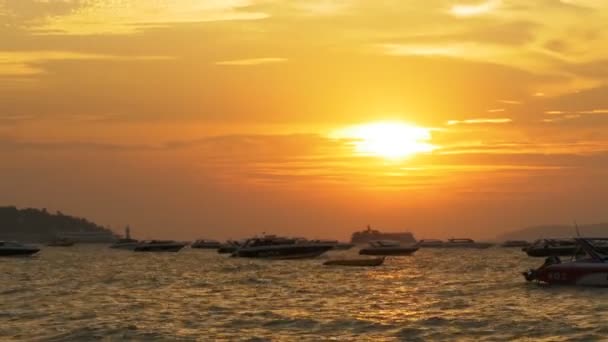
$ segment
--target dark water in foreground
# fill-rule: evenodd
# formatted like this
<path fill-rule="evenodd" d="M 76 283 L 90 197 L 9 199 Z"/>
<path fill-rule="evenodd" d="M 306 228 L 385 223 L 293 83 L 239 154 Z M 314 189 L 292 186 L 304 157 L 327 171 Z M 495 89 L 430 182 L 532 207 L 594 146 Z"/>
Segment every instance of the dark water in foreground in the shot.
<path fill-rule="evenodd" d="M 527 258 L 519 249 L 460 250 L 421 250 L 413 256 L 389 259 L 382 267 L 367 269 L 322 266 L 323 260 L 343 254 L 355 255 L 356 251 L 332 252 L 320 259 L 301 261 L 269 261 L 226 258 L 211 251 L 185 249 L 178 254 L 143 254 L 109 249 L 104 246 L 78 246 L 71 248 L 46 248 L 35 258 L 0 258 L 0 340 L 42 340 L 49 341 L 106 339 L 161 340 L 286 340 L 468 340 L 608 340 L 608 289 L 572 288 L 547 288 L 525 283 L 519 272 L 540 264 L 544 260 Z"/>

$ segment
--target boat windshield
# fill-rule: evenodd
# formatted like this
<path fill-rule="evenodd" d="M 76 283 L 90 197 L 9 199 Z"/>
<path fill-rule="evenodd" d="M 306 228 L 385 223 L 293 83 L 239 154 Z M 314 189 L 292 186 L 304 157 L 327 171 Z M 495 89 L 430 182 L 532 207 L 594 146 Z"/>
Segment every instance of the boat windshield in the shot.
<path fill-rule="evenodd" d="M 605 253 L 608 251 L 608 238 L 599 238 L 595 239 L 587 238 L 578 238 L 575 240 L 580 249 L 575 254 L 574 259 L 580 261 L 584 260 L 585 261 L 591 260 L 597 262 L 601 262 L 603 263 L 608 262 L 608 254 Z"/>

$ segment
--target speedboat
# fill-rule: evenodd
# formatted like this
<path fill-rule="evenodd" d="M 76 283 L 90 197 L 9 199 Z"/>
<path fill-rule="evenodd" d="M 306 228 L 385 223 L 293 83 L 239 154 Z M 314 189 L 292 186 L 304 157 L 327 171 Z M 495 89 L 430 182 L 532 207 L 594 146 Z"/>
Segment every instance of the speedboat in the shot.
<path fill-rule="evenodd" d="M 379 266 L 383 264 L 385 260 L 385 256 L 380 258 L 364 259 L 342 259 L 330 260 L 326 261 L 323 265 L 332 266 L 343 266 L 366 267 L 370 267 Z"/>
<path fill-rule="evenodd" d="M 523 273 L 525 280 L 554 285 L 571 285 L 594 286 L 608 286 L 608 255 L 604 253 L 602 249 L 598 247 L 598 242 L 608 243 L 608 238 L 576 238 L 574 240 L 580 252 L 573 253 L 572 261 L 566 262 L 562 262 L 558 256 L 551 256 L 546 259 L 544 264 L 537 269 L 531 269 Z"/>
<path fill-rule="evenodd" d="M 133 251 L 140 252 L 177 252 L 186 246 L 186 243 L 183 243 L 170 240 L 149 240 L 147 241 L 143 241 L 138 243 L 133 249 Z"/>
<path fill-rule="evenodd" d="M 578 248 L 577 243 L 572 239 L 552 239 L 546 238 L 537 240 L 526 248 L 521 249 L 526 252 L 529 256 L 536 257 L 563 256 L 570 256 L 575 254 Z"/>
<path fill-rule="evenodd" d="M 221 243 L 215 240 L 212 240 L 200 239 L 195 241 L 195 242 L 191 244 L 191 248 L 202 249 L 217 249 L 221 247 Z"/>
<path fill-rule="evenodd" d="M 74 245 L 75 243 L 75 241 L 65 238 L 61 238 L 53 240 L 47 244 L 47 246 L 56 247 L 70 247 Z"/>
<path fill-rule="evenodd" d="M 494 243 L 481 242 L 477 242 L 469 238 L 453 238 L 447 240 L 449 241 L 441 246 L 447 248 L 466 248 L 485 249 L 494 246 Z"/>
<path fill-rule="evenodd" d="M 33 246 L 29 246 L 15 242 L 9 241 L 0 241 L 0 256 L 27 256 L 35 254 L 41 250 L 38 248 Z"/>
<path fill-rule="evenodd" d="M 420 248 L 417 246 L 401 246 L 398 241 L 382 240 L 369 242 L 370 246 L 366 248 L 361 249 L 359 252 L 360 255 L 371 255 L 394 256 L 403 256 L 410 255 L 416 252 Z"/>
<path fill-rule="evenodd" d="M 440 241 L 442 240 L 430 239 L 422 240 L 417 243 L 418 246 L 428 248 L 468 248 L 483 249 L 488 248 L 494 246 L 494 244 L 485 242 L 477 242 L 469 238 L 451 238 L 446 242 Z"/>
<path fill-rule="evenodd" d="M 332 244 L 333 246 L 332 250 L 348 250 L 354 247 L 355 245 L 354 243 L 340 242 L 336 240 L 311 240 L 311 242 L 319 243 L 324 244 Z"/>
<path fill-rule="evenodd" d="M 314 258 L 334 248 L 333 244 L 313 242 L 303 239 L 288 238 L 284 237 L 279 237 L 272 235 L 267 236 L 257 237 L 249 239 L 241 246 L 232 253 L 233 257 L 257 258 L 278 259 L 293 259 Z"/>
<path fill-rule="evenodd" d="M 506 248 L 510 248 L 514 247 L 521 248 L 526 248 L 531 245 L 530 244 L 528 241 L 522 240 L 508 240 L 504 242 L 499 246 Z"/>

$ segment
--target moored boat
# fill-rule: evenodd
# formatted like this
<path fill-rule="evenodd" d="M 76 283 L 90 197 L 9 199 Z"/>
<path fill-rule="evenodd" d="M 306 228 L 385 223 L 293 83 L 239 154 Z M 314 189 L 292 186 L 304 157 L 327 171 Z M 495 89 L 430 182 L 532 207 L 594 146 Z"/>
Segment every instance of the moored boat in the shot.
<path fill-rule="evenodd" d="M 578 248 L 576 241 L 573 239 L 561 239 L 545 238 L 534 241 L 530 246 L 521 249 L 529 255 L 527 256 L 536 257 L 563 256 L 571 256 L 575 254 Z"/>
<path fill-rule="evenodd" d="M 233 257 L 255 258 L 278 259 L 293 259 L 314 258 L 332 249 L 334 245 L 323 243 L 318 243 L 300 239 L 282 237 L 278 237 L 273 235 L 258 237 L 249 239 L 241 246 L 232 253 Z"/>
<path fill-rule="evenodd" d="M 362 259 L 341 259 L 331 260 L 324 262 L 324 265 L 331 266 L 342 266 L 365 267 L 370 267 L 379 266 L 383 264 L 385 260 L 385 256 L 380 258 Z"/>
<path fill-rule="evenodd" d="M 191 248 L 200 249 L 217 249 L 221 247 L 221 243 L 219 241 L 213 240 L 204 239 L 200 239 L 198 240 L 197 240 L 191 244 Z"/>
<path fill-rule="evenodd" d="M 147 241 L 143 241 L 138 243 L 133 249 L 133 251 L 138 252 L 177 252 L 186 246 L 186 243 L 178 242 L 170 240 L 149 240 Z"/>
<path fill-rule="evenodd" d="M 11 241 L 0 241 L 0 256 L 29 256 L 37 253 L 41 250 L 38 247 L 30 246 L 15 242 Z"/>
<path fill-rule="evenodd" d="M 310 242 L 325 244 L 329 244 L 333 245 L 333 250 L 348 250 L 354 247 L 355 245 L 354 243 L 340 242 L 336 240 L 310 240 Z"/>
<path fill-rule="evenodd" d="M 361 249 L 359 252 L 360 255 L 401 256 L 405 256 L 410 255 L 416 252 L 420 248 L 417 246 L 403 246 L 397 241 L 380 240 L 370 242 L 370 246 L 366 248 Z"/>
<path fill-rule="evenodd" d="M 407 244 L 412 244 L 416 242 L 416 241 L 412 233 L 408 232 L 382 232 L 376 229 L 372 229 L 370 225 L 368 225 L 365 230 L 354 232 L 351 237 L 351 243 L 356 244 L 366 244 L 372 241 L 385 240 L 399 241 L 400 243 Z"/>
<path fill-rule="evenodd" d="M 444 243 L 445 244 L 442 240 L 436 239 L 423 239 L 419 241 L 418 241 L 416 245 L 420 247 L 433 248 L 443 247 Z"/>
<path fill-rule="evenodd" d="M 595 239 L 585 238 L 576 238 L 574 240 L 580 252 L 573 253 L 572 261 L 566 262 L 562 262 L 558 256 L 551 256 L 546 259 L 544 264 L 537 269 L 531 269 L 523 273 L 526 280 L 555 285 L 566 285 L 599 286 L 604 287 L 608 286 L 608 257 L 599 246 L 598 242 L 608 242 L 606 238 Z"/>
<path fill-rule="evenodd" d="M 428 239 L 422 240 L 417 243 L 418 246 L 426 248 L 462 248 L 485 249 L 494 246 L 494 243 L 482 242 L 477 242 L 472 239 L 468 238 L 452 238 L 445 242 L 435 239 Z"/>

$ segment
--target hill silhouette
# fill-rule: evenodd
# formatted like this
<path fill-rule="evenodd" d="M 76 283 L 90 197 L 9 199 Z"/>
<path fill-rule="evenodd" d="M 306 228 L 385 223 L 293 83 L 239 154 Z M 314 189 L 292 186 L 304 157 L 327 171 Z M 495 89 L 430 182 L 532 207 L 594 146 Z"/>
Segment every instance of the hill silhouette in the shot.
<path fill-rule="evenodd" d="M 83 218 L 75 217 L 63 214 L 59 211 L 53 214 L 44 209 L 27 208 L 19 209 L 13 206 L 7 206 L 5 207 L 0 207 L 0 240 L 13 240 L 29 242 L 46 242 L 61 237 L 69 238 L 81 242 L 111 242 L 116 238 L 110 229 L 98 225 Z"/>
<path fill-rule="evenodd" d="M 541 225 L 524 228 L 504 234 L 498 237 L 499 240 L 532 240 L 540 238 L 569 238 L 577 236 L 576 228 L 572 225 Z M 579 225 L 579 231 L 581 236 L 594 237 L 608 237 L 608 223 L 596 223 L 598 224 Z"/>

